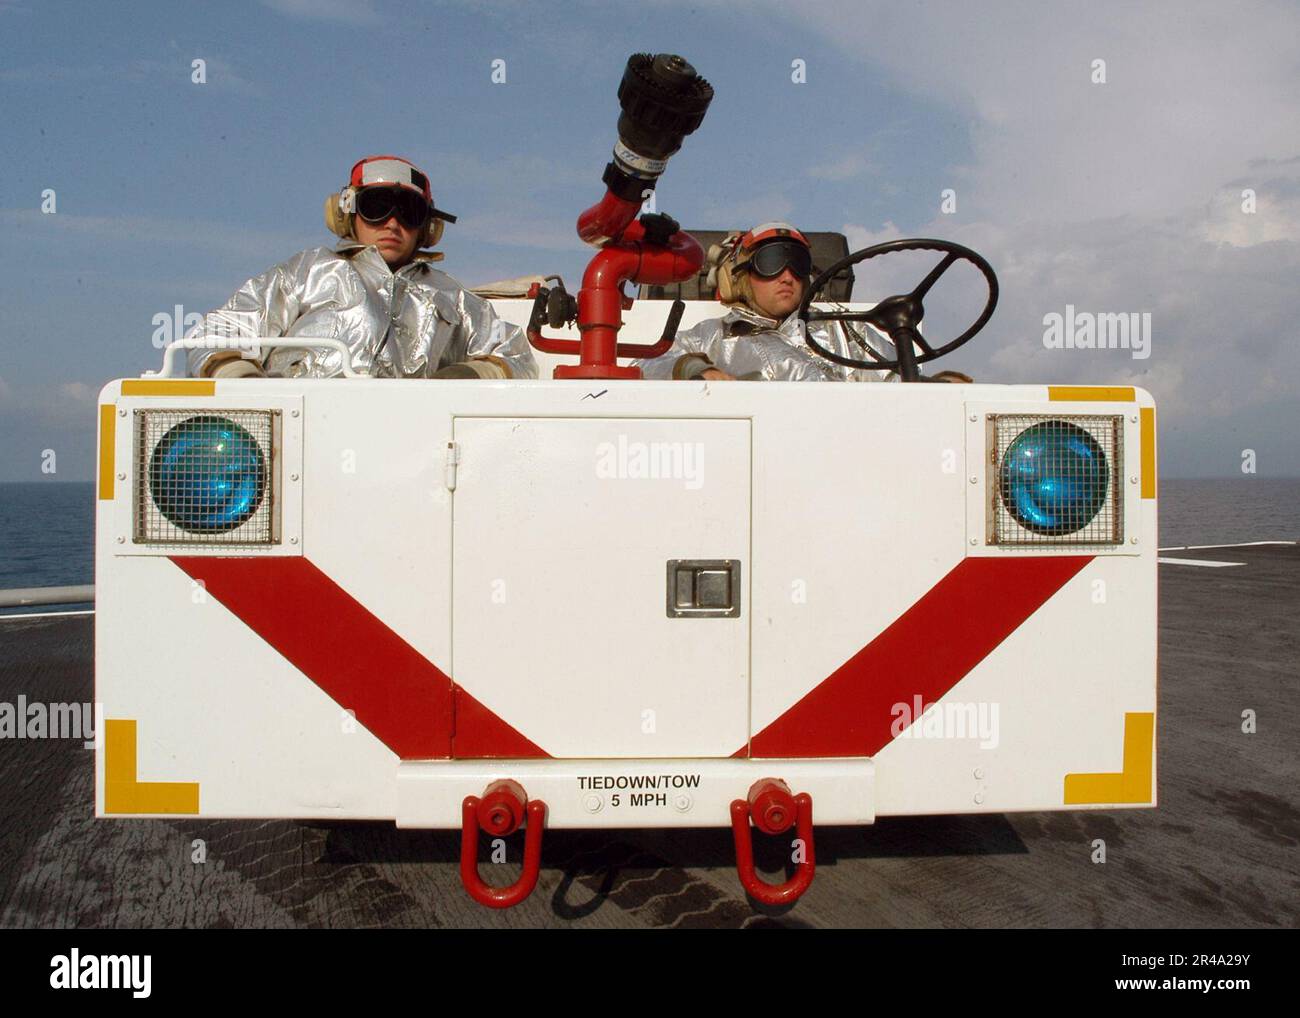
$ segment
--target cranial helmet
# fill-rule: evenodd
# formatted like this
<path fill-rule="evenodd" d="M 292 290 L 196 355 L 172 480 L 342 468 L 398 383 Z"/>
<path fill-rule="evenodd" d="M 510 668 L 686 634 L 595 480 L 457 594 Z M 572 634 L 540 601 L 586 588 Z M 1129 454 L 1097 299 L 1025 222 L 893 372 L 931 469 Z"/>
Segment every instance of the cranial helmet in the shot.
<path fill-rule="evenodd" d="M 428 213 L 418 247 L 430 248 L 436 245 L 441 237 L 446 222 L 455 222 L 457 217 L 437 209 L 433 200 L 427 176 L 405 158 L 388 155 L 365 157 L 353 166 L 348 186 L 326 197 L 324 212 L 325 223 L 332 232 L 343 238 L 356 239 L 354 224 L 357 193 L 372 187 L 401 188 L 417 193 L 428 206 Z"/>
<path fill-rule="evenodd" d="M 750 264 L 760 248 L 777 243 L 799 245 L 808 252 L 807 263 L 811 266 L 811 246 L 802 233 L 789 224 L 781 222 L 769 222 L 758 225 L 744 234 L 733 234 L 710 250 L 710 262 L 717 267 L 711 274 L 710 282 L 716 282 L 717 298 L 724 304 L 744 304 L 757 312 L 750 280 Z M 800 272 L 804 285 L 808 285 L 808 272 Z"/>

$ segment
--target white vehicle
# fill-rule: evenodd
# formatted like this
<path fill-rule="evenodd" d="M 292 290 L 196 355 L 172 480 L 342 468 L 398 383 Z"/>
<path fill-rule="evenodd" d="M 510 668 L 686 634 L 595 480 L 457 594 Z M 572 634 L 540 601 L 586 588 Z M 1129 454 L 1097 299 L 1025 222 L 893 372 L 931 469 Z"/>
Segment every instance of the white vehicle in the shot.
<path fill-rule="evenodd" d="M 484 827 L 496 834 L 518 825 L 527 796 L 530 842 L 549 827 L 729 826 L 734 802 L 760 801 L 768 830 L 800 821 L 799 879 L 813 870 L 812 823 L 869 824 L 878 816 L 1155 805 L 1156 531 L 1154 408 L 1145 391 L 1117 387 L 573 381 L 197 380 L 148 377 L 111 382 L 101 393 L 97 552 L 96 697 L 107 721 L 97 758 L 97 815 L 389 819 L 410 827 L 477 829 L 463 803 L 492 793 Z M 1104 482 L 1088 520 L 1036 521 L 1013 472 L 1017 457 L 1072 444 L 1104 459 Z M 498 301 L 498 314 L 519 321 L 527 302 Z M 628 321 L 663 314 L 643 301 Z"/>
<path fill-rule="evenodd" d="M 700 247 L 665 217 L 632 223 L 642 198 L 606 170 L 611 192 L 578 225 L 618 272 L 579 294 L 582 363 L 549 377 L 563 343 L 540 336 L 545 299 L 494 301 L 499 316 L 527 326 L 543 357 L 543 380 L 187 379 L 170 377 L 174 348 L 161 375 L 113 381 L 100 393 L 96 589 L 96 696 L 106 718 L 97 753 L 96 816 L 394 820 L 400 827 L 462 828 L 462 879 L 475 899 L 496 907 L 520 902 L 536 883 L 545 828 L 733 827 L 741 883 L 757 902 L 788 903 L 806 890 L 815 868 L 814 823 L 867 825 L 879 816 L 1144 807 L 1156 805 L 1156 449 L 1153 399 L 1139 388 L 1048 385 L 654 382 L 614 363 L 618 327 L 659 335 L 665 304 L 642 300 L 620 319 L 622 281 L 665 283 L 699 270 Z M 970 338 L 992 314 L 996 280 L 984 313 L 958 340 L 932 348 L 920 340 L 921 300 L 942 267 L 910 294 L 840 311 L 886 330 L 896 341 L 901 376 Z M 490 886 L 477 872 L 479 830 L 502 837 L 526 824 L 523 873 L 511 887 Z M 775 886 L 754 873 L 750 823 L 771 835 L 793 830 L 792 876 Z M 955 244 L 897 241 L 850 256 L 844 266 L 905 246 L 986 262 Z M 687 326 L 722 309 L 703 300 L 675 308 Z M 649 165 L 625 147 L 615 162 Z"/>

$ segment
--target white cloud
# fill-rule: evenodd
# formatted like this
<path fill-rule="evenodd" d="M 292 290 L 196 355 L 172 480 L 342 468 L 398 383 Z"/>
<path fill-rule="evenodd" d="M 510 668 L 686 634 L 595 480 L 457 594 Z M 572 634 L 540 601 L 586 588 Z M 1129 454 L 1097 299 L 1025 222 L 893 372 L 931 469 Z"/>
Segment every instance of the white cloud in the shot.
<path fill-rule="evenodd" d="M 1245 247 L 1277 241 L 1294 241 L 1300 238 L 1300 198 L 1275 179 L 1249 187 L 1232 184 L 1219 189 L 1208 202 L 1204 219 L 1199 225 L 1198 236 L 1211 243 Z M 1254 211 L 1247 211 L 1253 198 Z"/>
<path fill-rule="evenodd" d="M 59 396 L 68 400 L 80 402 L 93 402 L 97 395 L 98 390 L 83 382 L 75 381 L 59 384 L 57 390 Z"/>
<path fill-rule="evenodd" d="M 1216 184 L 1237 177 L 1255 157 L 1294 157 L 1300 129 L 1293 51 L 1300 29 L 1300 7 L 1270 3 L 1228 6 L 1214 3 L 1155 4 L 1103 3 L 1066 7 L 1023 0 L 992 5 L 938 4 L 828 3 L 814 20 L 795 10 L 801 21 L 850 58 L 884 67 L 903 85 L 974 119 L 972 139 L 977 157 L 967 179 L 953 184 L 992 217 L 1045 214 L 1062 221 L 1123 214 L 1156 215 L 1193 206 L 1201 208 Z M 1106 60 L 1106 84 L 1091 83 L 1093 59 Z"/>
<path fill-rule="evenodd" d="M 872 230 L 865 226 L 854 224 L 846 224 L 841 227 L 841 231 L 845 234 L 850 250 L 855 251 L 874 245 L 903 237 L 904 235 L 892 221 L 887 221 L 880 230 Z"/>
<path fill-rule="evenodd" d="M 1300 79 L 1293 51 L 1300 32 L 1300 6 L 1268 2 L 1227 6 L 1209 3 L 1049 5 L 1022 1 L 995 5 L 849 3 L 823 4 L 816 18 L 782 4 L 771 4 L 773 16 L 796 17 L 845 57 L 883 68 L 899 86 L 945 105 L 969 126 L 967 165 L 947 167 L 962 213 L 904 226 L 909 233 L 957 239 L 989 258 L 1003 286 L 1000 307 L 985 332 L 953 359 L 980 377 L 1004 382 L 1128 382 L 1152 390 L 1160 404 L 1162 430 L 1181 437 L 1168 451 L 1182 469 L 1197 469 L 1198 450 L 1220 440 L 1224 426 L 1264 435 L 1289 452 L 1292 473 L 1300 467 L 1286 413 L 1300 411 L 1300 291 Z M 1043 316 L 1068 304 L 1092 312 L 1151 312 L 1152 355 L 1135 361 L 1128 351 L 1047 350 L 1042 343 Z M 927 330 L 933 337 L 963 324 L 973 285 L 949 286 L 945 279 L 927 300 Z M 845 226 L 852 248 L 892 238 L 902 232 L 892 223 Z M 1090 81 L 1095 59 L 1105 60 L 1106 84 Z M 1256 213 L 1244 212 L 1242 190 L 1256 191 Z"/>

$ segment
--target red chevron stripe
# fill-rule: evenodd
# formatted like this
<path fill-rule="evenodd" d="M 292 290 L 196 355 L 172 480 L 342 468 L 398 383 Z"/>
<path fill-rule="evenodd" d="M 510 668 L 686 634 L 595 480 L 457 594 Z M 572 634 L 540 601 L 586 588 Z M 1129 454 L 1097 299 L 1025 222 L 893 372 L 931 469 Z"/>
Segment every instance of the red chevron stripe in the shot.
<path fill-rule="evenodd" d="M 967 557 L 870 643 L 759 733 L 734 756 L 778 758 L 873 756 L 893 739 L 894 705 L 901 702 L 911 705 L 916 694 L 928 705 L 939 700 L 1091 560 L 1092 555 L 1039 557 Z"/>
<path fill-rule="evenodd" d="M 550 756 L 515 729 L 508 725 L 473 697 L 462 687 L 456 686 L 454 690 L 456 717 L 456 727 L 453 743 L 455 757 L 462 759 L 489 758 L 533 758 Z"/>
<path fill-rule="evenodd" d="M 357 720 L 402 759 L 493 757 L 546 757 L 546 753 L 459 688 L 454 702 L 452 680 L 375 616 L 322 571 L 303 557 L 268 556 L 240 558 L 173 556 L 172 561 L 203 586 L 214 597 L 341 706 L 354 712 Z"/>

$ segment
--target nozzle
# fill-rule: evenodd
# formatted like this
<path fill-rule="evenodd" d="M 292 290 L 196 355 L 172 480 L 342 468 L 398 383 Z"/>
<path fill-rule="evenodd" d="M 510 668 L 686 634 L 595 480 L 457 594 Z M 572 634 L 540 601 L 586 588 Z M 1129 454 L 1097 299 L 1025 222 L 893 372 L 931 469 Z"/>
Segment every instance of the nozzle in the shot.
<path fill-rule="evenodd" d="M 618 92 L 622 112 L 618 122 L 618 130 L 621 142 L 639 155 L 648 159 L 665 160 L 679 149 L 684 138 L 699 127 L 713 97 L 713 89 L 684 58 L 672 54 L 635 54 L 629 58 Z"/>
<path fill-rule="evenodd" d="M 640 201 L 664 171 L 669 157 L 680 149 L 683 139 L 699 127 L 713 97 L 713 88 L 683 57 L 673 54 L 634 54 L 629 58 L 618 91 L 621 113 L 618 122 L 619 141 L 614 150 L 614 161 L 607 166 L 604 181 L 619 197 Z"/>
<path fill-rule="evenodd" d="M 665 169 L 670 156 L 680 149 L 684 137 L 698 128 L 713 97 L 713 89 L 684 58 L 673 54 L 634 54 L 629 58 L 617 93 L 621 108 L 613 160 L 606 165 L 602 180 L 608 190 L 600 203 L 584 211 L 578 218 L 578 235 L 586 242 L 599 247 L 620 236 L 633 220 Z"/>

